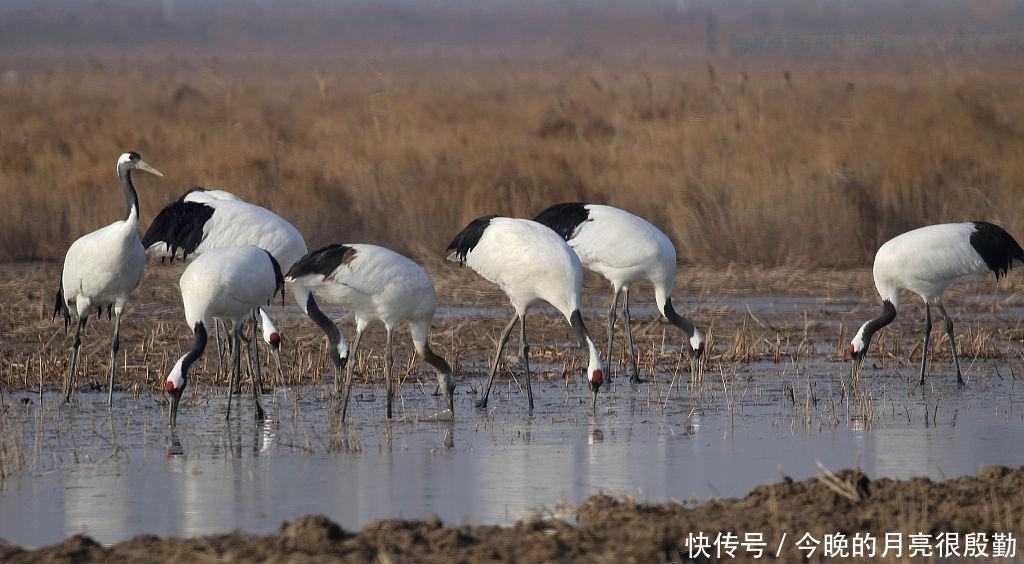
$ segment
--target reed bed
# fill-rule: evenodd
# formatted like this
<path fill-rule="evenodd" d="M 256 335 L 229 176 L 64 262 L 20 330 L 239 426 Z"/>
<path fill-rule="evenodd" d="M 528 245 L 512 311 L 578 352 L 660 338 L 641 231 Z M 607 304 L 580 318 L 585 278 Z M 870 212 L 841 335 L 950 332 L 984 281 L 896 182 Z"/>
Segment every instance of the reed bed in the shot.
<path fill-rule="evenodd" d="M 672 237 L 684 264 L 724 267 L 730 265 L 857 267 L 868 265 L 877 246 L 891 236 L 921 224 L 984 218 L 1024 238 L 1024 220 L 1014 213 L 1024 179 L 1024 101 L 1016 94 L 1024 87 L 1019 58 L 929 59 L 883 63 L 673 58 L 661 55 L 639 60 L 553 53 L 535 58 L 462 55 L 426 61 L 402 53 L 380 57 L 343 51 L 298 62 L 286 56 L 215 57 L 149 55 L 130 65 L 115 57 L 34 60 L 9 57 L 0 91 L 0 195 L 9 207 L 0 219 L 0 261 L 60 258 L 73 239 L 120 216 L 124 204 L 112 170 L 118 153 L 135 148 L 167 176 L 139 179 L 143 229 L 161 207 L 194 185 L 229 189 L 290 219 L 314 246 L 337 241 L 384 243 L 426 261 L 441 256 L 447 243 L 470 220 L 484 213 L 530 217 L 555 201 L 587 200 L 620 206 L 650 219 Z"/>
<path fill-rule="evenodd" d="M 716 277 L 710 268 L 680 269 L 676 304 L 705 332 L 707 353 L 699 365 L 702 370 L 759 363 L 798 367 L 846 359 L 845 347 L 860 324 L 877 314 L 877 300 L 870 286 L 854 289 L 851 280 L 871 280 L 865 271 L 815 271 L 790 268 L 752 269 L 744 274 L 726 272 Z M 4 292 L 8 299 L 8 315 L 0 319 L 4 343 L 0 356 L 0 389 L 34 390 L 56 388 L 65 376 L 69 337 L 61 320 L 52 316 L 53 299 L 61 266 L 54 263 L 0 265 Z M 163 380 L 176 359 L 191 346 L 192 334 L 184 324 L 177 282 L 183 266 L 150 263 L 125 317 L 115 385 L 134 394 L 161 393 Z M 454 264 L 427 265 L 438 287 L 439 306 L 457 309 L 436 318 L 430 337 L 434 348 L 447 358 L 458 376 L 485 374 L 491 363 L 498 335 L 512 311 L 501 291 Z M 959 353 L 965 367 L 1019 358 L 1019 328 L 1011 315 L 990 315 L 994 303 L 1003 309 L 1013 307 L 1023 281 L 1013 275 L 993 286 L 989 283 L 968 286 L 950 296 L 950 310 L 957 322 Z M 262 350 L 264 384 L 267 388 L 327 383 L 333 379 L 324 336 L 288 299 L 272 306 L 284 339 L 281 356 L 284 372 L 278 373 Z M 640 377 L 653 377 L 666 371 L 684 373 L 689 380 L 689 364 L 679 331 L 654 313 L 652 294 L 643 286 L 634 296 L 634 333 Z M 579 377 L 585 357 L 563 316 L 548 308 L 535 308 L 527 317 L 532 365 L 542 378 Z M 908 370 L 920 362 L 922 305 L 910 298 L 897 321 L 878 334 L 867 361 Z M 92 318 L 82 338 L 80 385 L 103 387 L 112 325 L 104 318 Z M 367 331 L 354 365 L 355 383 L 368 385 L 382 382 L 384 329 L 374 324 Z M 604 356 L 608 286 L 596 275 L 587 275 L 584 290 L 584 320 Z M 804 296 L 820 292 L 815 285 L 847 288 L 842 294 L 822 295 L 814 300 L 823 308 L 850 304 L 842 314 L 808 308 L 795 314 L 744 304 L 743 294 L 755 300 L 770 296 Z M 414 356 L 405 327 L 399 325 L 395 340 L 396 372 L 402 380 L 432 380 L 432 371 Z M 227 385 L 227 371 L 218 369 L 218 352 L 212 344 L 197 366 L 195 383 L 217 387 Z M 933 331 L 931 356 L 940 372 L 952 363 L 948 340 L 939 328 Z M 626 375 L 629 367 L 621 323 L 612 358 L 604 360 L 614 376 Z M 514 338 L 502 357 L 503 373 L 519 371 L 518 347 Z M 349 339 L 353 339 L 353 320 L 342 309 L 327 307 Z M 973 291 L 994 291 L 993 298 L 961 303 Z M 806 286 L 793 286 L 791 280 L 803 280 Z"/>

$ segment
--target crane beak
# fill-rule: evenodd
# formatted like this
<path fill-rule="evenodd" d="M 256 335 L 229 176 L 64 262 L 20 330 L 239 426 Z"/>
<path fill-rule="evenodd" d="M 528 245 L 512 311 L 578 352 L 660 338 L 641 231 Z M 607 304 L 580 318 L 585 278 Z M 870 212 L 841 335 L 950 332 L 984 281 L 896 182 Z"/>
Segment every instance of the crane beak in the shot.
<path fill-rule="evenodd" d="M 140 159 L 136 164 L 135 169 L 145 171 L 160 177 L 164 174 L 154 168 L 144 161 Z"/>
<path fill-rule="evenodd" d="M 343 357 L 335 351 L 332 351 L 330 355 L 333 363 L 337 372 L 340 373 L 344 370 L 347 364 L 348 360 L 348 356 Z"/>
<path fill-rule="evenodd" d="M 863 358 L 863 356 L 858 357 L 856 356 L 851 361 L 852 365 L 850 379 L 851 386 L 855 388 L 858 380 Z"/>
<path fill-rule="evenodd" d="M 169 426 L 172 428 L 176 426 L 176 417 L 181 395 L 181 391 L 178 390 L 170 392 L 169 411 Z"/>
<path fill-rule="evenodd" d="M 283 386 L 284 380 L 283 371 L 280 359 L 280 355 L 279 348 L 271 348 L 271 356 L 273 357 L 276 367 L 279 379 L 279 380 Z"/>
<path fill-rule="evenodd" d="M 598 392 L 604 380 L 602 370 L 598 369 L 588 376 L 588 383 L 591 389 L 592 395 L 592 410 L 596 410 L 596 405 Z"/>
<path fill-rule="evenodd" d="M 855 351 L 853 344 L 850 344 L 848 348 L 848 353 L 850 356 L 852 365 L 850 379 L 851 387 L 856 388 L 864 357 L 866 356 L 867 346 L 864 347 L 859 353 Z"/>
<path fill-rule="evenodd" d="M 691 378 L 692 381 L 701 381 L 703 377 L 703 369 L 700 354 L 695 354 L 690 356 Z"/>
<path fill-rule="evenodd" d="M 347 364 L 348 356 L 342 357 L 334 347 L 330 347 L 329 355 L 332 361 L 334 368 L 334 385 L 335 393 L 340 395 L 342 384 L 342 375 Z"/>

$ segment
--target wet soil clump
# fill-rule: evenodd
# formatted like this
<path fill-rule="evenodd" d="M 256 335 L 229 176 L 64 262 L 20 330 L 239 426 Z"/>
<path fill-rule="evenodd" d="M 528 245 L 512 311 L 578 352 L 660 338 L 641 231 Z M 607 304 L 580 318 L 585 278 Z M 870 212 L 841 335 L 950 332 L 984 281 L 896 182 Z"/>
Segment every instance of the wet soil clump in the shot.
<path fill-rule="evenodd" d="M 806 534 L 818 542 L 808 560 L 819 561 L 824 553 L 824 537 L 874 536 L 873 557 L 842 557 L 845 562 L 898 561 L 894 547 L 882 558 L 885 534 L 900 532 L 902 559 L 911 555 L 912 536 L 928 540 L 929 552 L 917 551 L 925 562 L 940 556 L 937 539 L 953 534 L 960 542 L 957 551 L 962 554 L 967 534 L 984 541 L 985 554 L 993 555 L 999 539 L 1019 538 L 1024 527 L 1024 468 L 988 467 L 978 474 L 937 482 L 922 478 L 908 480 L 870 479 L 858 470 L 845 470 L 798 482 L 790 480 L 758 487 L 744 498 L 713 500 L 693 507 L 677 503 L 649 504 L 622 497 L 594 495 L 574 510 L 574 521 L 539 517 L 507 526 L 446 525 L 439 519 L 413 520 L 390 519 L 371 523 L 358 532 L 346 531 L 323 516 L 308 516 L 283 524 L 277 534 L 264 536 L 237 533 L 182 539 L 143 535 L 107 548 L 79 534 L 59 544 L 32 551 L 0 542 L 0 561 L 9 563 L 170 562 L 370 562 L 393 563 L 455 562 L 674 562 L 722 560 L 752 560 L 754 556 L 743 543 L 736 546 L 732 557 L 716 552 L 728 543 L 718 543 L 719 533 L 734 535 L 739 544 L 751 533 L 762 534 L 764 557 L 773 557 L 781 543 L 777 561 L 804 561 L 807 551 L 796 544 Z M 695 550 L 704 536 L 706 551 Z"/>

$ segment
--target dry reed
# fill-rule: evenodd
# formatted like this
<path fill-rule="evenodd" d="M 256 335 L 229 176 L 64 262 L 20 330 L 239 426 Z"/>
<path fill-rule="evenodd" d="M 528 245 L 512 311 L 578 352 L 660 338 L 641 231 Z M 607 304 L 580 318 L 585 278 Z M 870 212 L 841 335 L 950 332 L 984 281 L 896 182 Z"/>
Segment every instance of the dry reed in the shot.
<path fill-rule="evenodd" d="M 799 63 L 780 68 L 779 63 L 715 61 L 711 77 L 704 62 L 652 60 L 644 64 L 551 55 L 542 66 L 518 59 L 428 66 L 398 57 L 370 61 L 341 54 L 336 60 L 297 65 L 285 57 L 247 61 L 198 58 L 146 60 L 132 68 L 102 58 L 87 65 L 7 61 L 16 70 L 0 89 L 0 195 L 9 207 L 0 219 L 0 261 L 60 258 L 73 238 L 116 219 L 122 212 L 121 194 L 112 172 L 117 154 L 129 148 L 138 150 L 167 176 L 138 179 L 144 228 L 159 208 L 193 185 L 226 188 L 295 222 L 313 247 L 333 241 L 368 241 L 392 246 L 426 262 L 438 262 L 449 239 L 474 217 L 490 213 L 531 217 L 552 202 L 581 199 L 618 205 L 649 218 L 671 236 L 684 263 L 837 266 L 867 265 L 879 243 L 899 232 L 927 223 L 985 218 L 1024 237 L 1024 221 L 1013 214 L 1024 179 L 1022 82 L 1018 59 L 979 62 L 923 61 L 917 66 Z"/>

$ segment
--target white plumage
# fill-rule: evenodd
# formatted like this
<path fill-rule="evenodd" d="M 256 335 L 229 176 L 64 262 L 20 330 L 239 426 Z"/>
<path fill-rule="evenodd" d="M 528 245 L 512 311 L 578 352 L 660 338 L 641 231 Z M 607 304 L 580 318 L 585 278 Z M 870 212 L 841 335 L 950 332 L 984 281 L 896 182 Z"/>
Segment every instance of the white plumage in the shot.
<path fill-rule="evenodd" d="M 854 358 L 853 373 L 855 378 L 875 332 L 893 321 L 899 308 L 901 290 L 908 290 L 917 294 L 924 300 L 926 308 L 924 343 L 921 364 L 921 383 L 924 383 L 931 327 L 931 305 L 937 306 L 945 322 L 945 328 L 951 345 L 959 386 L 964 384 L 957 354 L 952 321 L 944 307 L 942 294 L 954 284 L 983 280 L 989 272 L 994 273 L 997 279 L 1018 263 L 1024 263 L 1024 251 L 1014 238 L 999 226 L 985 222 L 970 222 L 931 225 L 906 232 L 884 243 L 876 253 L 873 268 L 873 276 L 876 288 L 883 304 L 882 315 L 863 324 L 849 345 L 849 354 Z"/>
<path fill-rule="evenodd" d="M 579 309 L 583 273 L 580 259 L 559 235 L 544 225 L 530 220 L 491 216 L 477 218 L 458 234 L 448 247 L 448 259 L 468 266 L 484 278 L 499 286 L 506 293 L 516 313 L 502 332 L 484 395 L 477 407 L 486 407 L 489 393 L 502 351 L 516 322 L 520 322 L 520 337 L 521 353 L 531 412 L 533 407 L 524 316 L 532 305 L 547 302 L 562 313 L 576 332 L 581 346 L 588 350 L 589 356 L 587 375 L 592 394 L 592 405 L 596 406 L 597 392 L 603 381 L 603 368 L 595 345 L 586 330 Z"/>
<path fill-rule="evenodd" d="M 189 367 L 203 354 L 206 345 L 208 328 L 215 317 L 231 325 L 234 344 L 232 380 L 239 378 L 240 369 L 241 325 L 254 310 L 267 303 L 283 288 L 283 278 L 278 264 L 268 252 L 255 246 L 211 248 L 189 264 L 179 281 L 186 322 L 196 335 L 193 348 L 176 362 L 167 378 L 166 390 L 170 397 L 169 423 L 175 425 L 178 404 L 187 382 Z M 259 400 L 261 384 L 257 373 L 253 386 L 256 419 L 264 419 L 264 411 Z M 231 394 L 229 390 L 228 413 L 230 417 Z"/>
<path fill-rule="evenodd" d="M 139 238 L 139 206 L 137 193 L 131 178 L 131 170 L 142 170 L 159 176 L 163 175 L 142 160 L 138 153 L 126 152 L 119 157 L 116 168 L 127 202 L 126 218 L 83 236 L 74 242 L 67 251 L 61 277 L 61 284 L 56 296 L 54 314 L 63 313 L 66 327 L 73 317 L 76 323 L 65 393 L 65 402 L 69 402 L 73 388 L 81 331 L 90 315 L 103 309 L 113 310 L 115 321 L 111 350 L 108 390 L 108 404 L 112 403 L 113 378 L 119 344 L 119 331 L 123 311 L 129 297 L 142 278 L 145 262 L 145 253 Z"/>
<path fill-rule="evenodd" d="M 346 362 L 349 354 L 355 355 L 365 328 L 373 321 L 381 321 L 386 328 L 385 373 L 387 398 L 386 417 L 392 418 L 393 383 L 392 378 L 392 333 L 396 325 L 404 321 L 408 322 L 412 342 L 417 353 L 437 371 L 439 385 L 452 412 L 454 384 L 451 368 L 445 360 L 433 352 L 427 339 L 437 304 L 436 292 L 432 281 L 423 268 L 411 260 L 389 249 L 369 244 L 333 244 L 313 251 L 294 264 L 286 277 L 300 306 L 326 333 L 332 345 L 332 360 L 335 366 L 335 389 L 339 391 L 339 372 Z M 338 327 L 319 310 L 314 295 L 326 302 L 342 306 L 354 314 L 357 325 L 355 340 L 350 352 Z M 352 366 L 349 364 L 342 402 L 342 420 L 345 419 L 352 377 Z"/>
<path fill-rule="evenodd" d="M 157 215 L 141 240 L 149 258 L 164 260 L 186 259 L 215 248 L 249 245 L 254 245 L 270 252 L 285 271 L 307 252 L 306 242 L 297 228 L 280 216 L 262 207 L 246 202 L 231 192 L 224 190 L 212 190 L 196 187 L 187 191 L 177 200 L 164 207 Z M 264 330 L 264 337 L 280 370 L 278 351 L 279 343 L 270 343 Z M 260 365 L 258 358 L 255 364 L 258 371 Z"/>
<path fill-rule="evenodd" d="M 671 296 L 676 270 L 676 252 L 674 246 L 664 233 L 648 221 L 624 210 L 610 206 L 584 203 L 561 203 L 547 208 L 536 217 L 537 221 L 555 230 L 576 252 L 584 266 L 606 278 L 612 284 L 612 295 L 608 315 L 606 358 L 610 363 L 619 295 L 623 297 L 622 309 L 627 339 L 627 348 L 633 371 L 630 381 L 637 382 L 639 378 L 630 324 L 629 293 L 632 284 L 644 281 L 652 283 L 659 312 L 687 336 L 687 347 L 692 360 L 703 353 L 704 337 L 691 321 L 677 313 L 672 304 Z"/>
<path fill-rule="evenodd" d="M 192 189 L 176 201 L 164 207 L 158 214 L 143 238 L 143 243 L 150 258 L 179 259 L 215 248 L 245 245 L 254 245 L 269 251 L 285 271 L 307 252 L 307 246 L 300 232 L 287 220 L 265 208 L 239 199 L 234 194 L 221 190 Z"/>
<path fill-rule="evenodd" d="M 187 192 L 182 198 L 183 201 L 204 203 L 216 200 L 228 200 L 239 201 L 242 199 L 233 193 L 225 190 L 217 189 L 207 189 L 199 187 L 195 187 Z"/>

